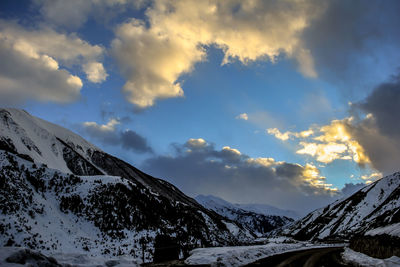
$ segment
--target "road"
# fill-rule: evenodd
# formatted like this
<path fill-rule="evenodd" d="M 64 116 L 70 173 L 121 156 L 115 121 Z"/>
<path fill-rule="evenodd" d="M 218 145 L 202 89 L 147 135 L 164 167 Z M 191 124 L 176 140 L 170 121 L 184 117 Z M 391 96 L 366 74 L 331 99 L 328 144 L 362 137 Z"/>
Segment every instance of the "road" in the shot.
<path fill-rule="evenodd" d="M 343 252 L 343 247 L 331 247 L 329 248 L 320 248 L 297 251 L 289 252 L 272 256 L 265 258 L 259 260 L 246 266 L 269 266 L 267 267 L 277 266 L 281 267 L 286 266 L 291 267 L 289 266 L 300 267 L 300 266 L 307 267 L 321 266 L 328 267 L 353 266 L 343 263 L 341 259 L 341 252 Z"/>

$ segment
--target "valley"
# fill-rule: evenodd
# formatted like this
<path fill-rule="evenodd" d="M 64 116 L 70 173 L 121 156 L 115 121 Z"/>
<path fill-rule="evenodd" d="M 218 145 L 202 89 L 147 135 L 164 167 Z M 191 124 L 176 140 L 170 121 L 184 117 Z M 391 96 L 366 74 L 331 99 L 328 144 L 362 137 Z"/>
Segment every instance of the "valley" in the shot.
<path fill-rule="evenodd" d="M 113 260 L 117 266 L 136 265 L 153 262 L 175 261 L 180 259 L 179 264 L 198 265 L 239 266 L 249 264 L 260 266 L 277 263 L 289 254 L 294 263 L 318 262 L 328 254 L 332 259 L 344 255 L 343 248 L 359 251 L 379 258 L 388 258 L 399 253 L 400 174 L 396 173 L 368 185 L 352 195 L 313 212 L 298 220 L 292 211 L 286 211 L 267 206 L 236 205 L 214 196 L 199 196 L 195 199 L 189 197 L 168 182 L 150 176 L 123 161 L 104 152 L 70 131 L 32 116 L 24 111 L 15 109 L 1 109 L 0 114 L 0 241 L 3 255 L 8 255 L 4 264 L 16 261 L 33 262 L 54 262 L 79 266 L 89 266 L 95 262 L 109 266 Z M 368 241 L 369 247 L 360 246 Z M 392 240 L 389 246 L 384 241 Z M 372 255 L 374 250 L 381 253 Z"/>

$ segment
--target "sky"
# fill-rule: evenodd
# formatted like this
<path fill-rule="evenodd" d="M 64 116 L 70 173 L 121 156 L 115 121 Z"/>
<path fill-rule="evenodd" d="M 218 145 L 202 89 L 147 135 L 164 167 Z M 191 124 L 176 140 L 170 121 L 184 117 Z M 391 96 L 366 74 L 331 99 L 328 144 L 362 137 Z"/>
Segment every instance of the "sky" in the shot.
<path fill-rule="evenodd" d="M 234 203 L 263 203 L 304 213 L 346 196 L 368 183 L 399 170 L 400 150 L 400 122 L 398 108 L 400 101 L 400 33 L 400 1 L 290 0 L 248 0 L 195 1 L 151 0 L 147 1 L 111 0 L 30 0 L 10 1 L 2 0 L 0 6 L 0 106 L 25 109 L 32 114 L 72 130 L 107 152 L 124 160 L 152 175 L 167 180 L 191 196 L 212 194 Z"/>

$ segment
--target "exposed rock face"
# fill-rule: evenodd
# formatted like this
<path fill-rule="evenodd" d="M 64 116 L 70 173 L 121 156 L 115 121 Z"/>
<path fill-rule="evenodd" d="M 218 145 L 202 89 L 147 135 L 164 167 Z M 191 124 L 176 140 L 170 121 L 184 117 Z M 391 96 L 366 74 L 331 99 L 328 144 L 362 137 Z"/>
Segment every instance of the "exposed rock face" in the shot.
<path fill-rule="evenodd" d="M 78 175 L 99 175 L 103 174 L 103 173 L 87 160 L 84 158 L 71 147 L 60 139 L 58 137 L 57 140 L 61 142 L 64 146 L 62 153 L 67 166 L 72 173 Z"/>
<path fill-rule="evenodd" d="M 393 236 L 385 234 L 381 235 L 372 236 L 364 235 L 358 235 L 353 237 L 350 241 L 350 248 L 354 250 L 365 254 L 375 258 L 379 258 L 383 259 L 391 257 L 396 256 L 400 257 L 400 237 Z"/>

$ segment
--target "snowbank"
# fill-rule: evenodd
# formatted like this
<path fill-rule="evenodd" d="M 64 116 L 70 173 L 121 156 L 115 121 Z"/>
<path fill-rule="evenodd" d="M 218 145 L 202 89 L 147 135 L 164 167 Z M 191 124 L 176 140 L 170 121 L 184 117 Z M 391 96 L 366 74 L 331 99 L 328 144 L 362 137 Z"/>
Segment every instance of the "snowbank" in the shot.
<path fill-rule="evenodd" d="M 317 246 L 307 242 L 287 243 L 278 243 L 272 242 L 265 245 L 247 246 L 225 247 L 203 248 L 194 249 L 190 252 L 190 256 L 185 261 L 186 264 L 209 264 L 212 266 L 239 266 L 251 263 L 260 259 L 277 254 L 291 251 L 314 248 L 330 246 L 328 245 Z"/>
<path fill-rule="evenodd" d="M 367 256 L 367 255 L 357 252 L 349 248 L 345 248 L 345 250 L 342 254 L 343 259 L 345 262 L 355 264 L 359 266 L 368 267 L 391 267 L 400 266 L 400 258 L 395 256 L 385 259 L 379 259 Z"/>
<path fill-rule="evenodd" d="M 110 266 L 123 267 L 128 267 L 139 266 L 135 259 L 128 257 L 116 257 L 112 258 L 100 257 L 92 257 L 82 254 L 57 254 L 50 256 L 46 256 L 39 252 L 25 248 L 17 247 L 0 247 L 0 266 L 8 267 L 27 266 L 41 266 L 54 267 L 65 266 L 88 267 Z"/>

